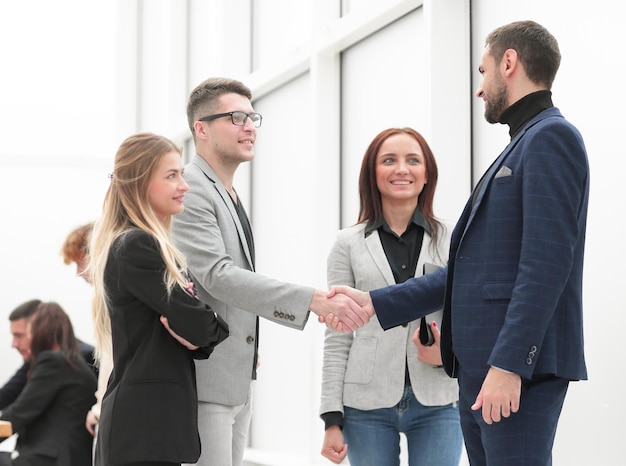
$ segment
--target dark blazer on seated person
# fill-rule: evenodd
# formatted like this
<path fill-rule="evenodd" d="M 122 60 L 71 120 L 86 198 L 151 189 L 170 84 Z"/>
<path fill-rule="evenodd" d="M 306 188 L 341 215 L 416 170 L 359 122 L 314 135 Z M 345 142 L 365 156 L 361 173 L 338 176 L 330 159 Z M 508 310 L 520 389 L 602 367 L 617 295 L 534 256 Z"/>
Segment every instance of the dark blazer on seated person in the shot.
<path fill-rule="evenodd" d="M 216 345 L 228 336 L 228 326 L 214 311 L 177 285 L 168 296 L 163 280 L 165 266 L 154 237 L 141 230 L 133 230 L 115 240 L 107 261 L 104 280 L 108 295 L 113 347 L 113 370 L 103 399 L 96 448 L 96 465 L 106 466 L 145 461 L 180 463 L 195 463 L 200 456 L 200 442 L 197 424 L 197 396 L 194 359 L 207 359 Z M 172 337 L 160 321 L 160 316 L 165 316 L 171 328 L 180 336 L 200 348 L 192 352 Z"/>
<path fill-rule="evenodd" d="M 30 367 L 30 362 L 24 362 L 23 364 L 15 373 L 0 389 L 0 411 L 7 407 L 15 401 L 23 389 L 27 381 L 27 374 Z M 83 357 L 97 377 L 98 375 L 98 368 L 95 363 L 94 354 L 94 347 L 84 342 L 79 341 L 79 350 Z"/>
<path fill-rule="evenodd" d="M 82 358 L 77 358 L 73 361 L 74 367 L 70 366 L 63 352 L 50 350 L 41 352 L 36 358 L 32 373 L 16 401 L 4 410 L 0 418 L 12 422 L 13 432 L 18 434 L 15 450 L 19 453 L 19 458 L 12 463 L 33 466 L 55 464 L 59 466 L 88 466 L 92 464 L 92 452 L 93 438 L 85 428 L 86 414 L 94 403 L 97 380 L 91 368 Z"/>

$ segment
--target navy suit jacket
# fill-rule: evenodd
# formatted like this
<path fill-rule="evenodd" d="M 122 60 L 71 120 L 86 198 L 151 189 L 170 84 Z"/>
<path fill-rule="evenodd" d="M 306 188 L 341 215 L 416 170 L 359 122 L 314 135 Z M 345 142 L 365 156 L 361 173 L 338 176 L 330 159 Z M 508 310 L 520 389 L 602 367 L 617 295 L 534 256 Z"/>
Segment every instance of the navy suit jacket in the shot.
<path fill-rule="evenodd" d="M 477 375 L 485 373 L 491 365 L 512 371 L 527 379 L 539 374 L 551 374 L 572 380 L 587 379 L 583 348 L 582 280 L 585 234 L 589 187 L 588 163 L 583 140 L 576 128 L 566 121 L 557 108 L 549 108 L 531 119 L 513 139 L 489 169 L 466 205 L 452 235 L 448 266 L 428 275 L 370 292 L 381 326 L 388 328 L 410 321 L 443 305 L 441 349 L 445 368 L 450 376 L 457 375 L 457 363 L 467 373 Z"/>

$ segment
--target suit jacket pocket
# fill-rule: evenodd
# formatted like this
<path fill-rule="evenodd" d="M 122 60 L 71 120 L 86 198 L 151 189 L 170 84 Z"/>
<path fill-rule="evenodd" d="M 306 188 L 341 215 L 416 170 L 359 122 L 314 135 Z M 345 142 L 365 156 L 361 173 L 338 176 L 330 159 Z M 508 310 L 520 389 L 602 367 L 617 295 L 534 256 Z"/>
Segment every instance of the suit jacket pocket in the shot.
<path fill-rule="evenodd" d="M 370 383 L 373 377 L 378 340 L 373 337 L 357 337 L 353 341 L 350 351 L 345 376 L 345 383 L 365 384 Z"/>
<path fill-rule="evenodd" d="M 514 282 L 510 281 L 502 281 L 498 282 L 487 282 L 483 284 L 482 291 L 482 298 L 486 300 L 510 300 L 513 292 Z"/>

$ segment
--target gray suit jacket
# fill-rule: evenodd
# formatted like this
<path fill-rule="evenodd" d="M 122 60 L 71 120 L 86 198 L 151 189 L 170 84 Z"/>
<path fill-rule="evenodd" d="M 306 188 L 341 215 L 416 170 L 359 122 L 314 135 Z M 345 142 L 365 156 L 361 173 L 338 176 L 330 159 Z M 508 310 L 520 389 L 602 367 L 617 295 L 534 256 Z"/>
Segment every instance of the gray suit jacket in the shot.
<path fill-rule="evenodd" d="M 354 333 L 342 334 L 327 329 L 324 350 L 322 393 L 320 414 L 335 411 L 343 412 L 343 406 L 366 410 L 395 406 L 401 399 L 405 384 L 405 366 L 407 362 L 413 390 L 418 401 L 424 405 L 445 405 L 458 400 L 458 386 L 455 380 L 449 378 L 443 370 L 418 361 L 418 350 L 411 340 L 420 320 L 411 321 L 407 326 L 400 326 L 384 331 L 374 315 L 369 323 Z M 365 224 L 360 224 L 340 231 L 328 259 L 328 285 L 348 285 L 365 291 L 393 284 L 395 280 L 376 229 L 366 238 L 364 232 Z M 439 257 L 432 257 L 430 236 L 425 232 L 415 275 L 421 275 L 426 263 L 442 265 L 442 258 L 446 259 L 449 240 L 449 227 L 440 238 Z M 427 322 L 434 320 L 441 326 L 441 311 L 427 315 Z"/>
<path fill-rule="evenodd" d="M 230 335 L 224 342 L 217 346 L 208 360 L 196 361 L 198 394 L 199 400 L 233 406 L 243 404 L 247 398 L 253 369 L 257 315 L 296 329 L 304 329 L 309 313 L 308 307 L 314 292 L 314 288 L 281 282 L 254 272 L 246 238 L 233 203 L 227 191 L 207 162 L 198 155 L 185 167 L 184 177 L 190 188 L 185 197 L 185 211 L 173 217 L 173 234 L 177 245 L 187 258 L 189 269 L 197 289 L 200 300 L 210 305 L 229 325 Z"/>

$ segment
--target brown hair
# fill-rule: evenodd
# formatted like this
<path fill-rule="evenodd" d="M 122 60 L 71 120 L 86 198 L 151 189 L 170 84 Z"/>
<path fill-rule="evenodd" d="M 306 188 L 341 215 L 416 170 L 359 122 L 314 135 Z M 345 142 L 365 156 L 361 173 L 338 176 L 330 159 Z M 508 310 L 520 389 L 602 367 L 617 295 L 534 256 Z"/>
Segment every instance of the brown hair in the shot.
<path fill-rule="evenodd" d="M 489 53 L 494 59 L 496 64 L 500 63 L 505 51 L 509 49 L 515 50 L 527 76 L 533 83 L 543 85 L 550 89 L 560 65 L 561 56 L 557 40 L 547 29 L 533 21 L 518 21 L 500 27 L 491 32 L 486 38 L 485 45 L 489 49 Z"/>
<path fill-rule="evenodd" d="M 222 95 L 232 93 L 242 95 L 250 100 L 252 96 L 250 89 L 239 81 L 233 79 L 214 77 L 206 80 L 199 84 L 191 93 L 188 100 L 187 113 L 188 125 L 195 140 L 194 122 L 214 112 L 218 105 L 219 99 Z"/>
<path fill-rule="evenodd" d="M 434 196 L 438 178 L 438 170 L 434 156 L 424 137 L 414 129 L 406 127 L 404 128 L 391 128 L 383 130 L 372 140 L 363 157 L 359 180 L 360 208 L 359 212 L 358 223 L 376 223 L 383 217 L 381 196 L 376 181 L 376 159 L 381 146 L 389 137 L 400 134 L 406 134 L 415 139 L 422 149 L 428 182 L 424 187 L 418 198 L 418 207 L 431 229 L 431 237 L 436 245 L 442 224 L 435 218 L 433 211 Z"/>
<path fill-rule="evenodd" d="M 79 344 L 75 336 L 72 324 L 69 317 L 57 302 L 41 302 L 37 308 L 30 324 L 31 340 L 31 348 L 32 360 L 35 361 L 29 370 L 29 376 L 31 374 L 38 355 L 47 350 L 56 349 L 63 352 L 67 361 L 71 367 L 76 367 L 76 358 L 80 358 L 79 348 Z"/>
<path fill-rule="evenodd" d="M 88 246 L 91 233 L 92 232 L 94 223 L 90 222 L 74 229 L 69 233 L 64 242 L 61 249 L 61 254 L 66 265 L 70 264 L 73 262 L 79 264 L 88 253 Z"/>

